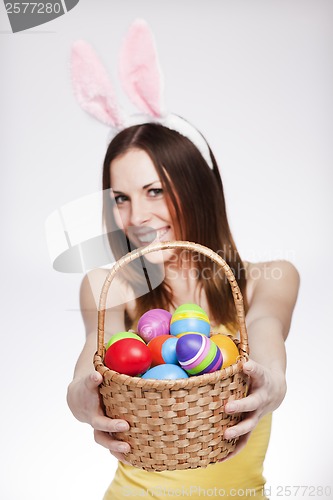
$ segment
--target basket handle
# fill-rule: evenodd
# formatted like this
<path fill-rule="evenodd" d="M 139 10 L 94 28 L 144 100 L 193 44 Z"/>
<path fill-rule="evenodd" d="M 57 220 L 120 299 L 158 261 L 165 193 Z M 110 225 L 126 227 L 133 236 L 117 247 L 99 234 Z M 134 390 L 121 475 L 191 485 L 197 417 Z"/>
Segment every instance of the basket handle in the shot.
<path fill-rule="evenodd" d="M 222 268 L 230 284 L 235 305 L 239 325 L 240 337 L 239 349 L 247 358 L 249 353 L 248 338 L 247 330 L 245 320 L 245 313 L 243 299 L 241 292 L 235 277 L 230 267 L 225 260 L 209 248 L 196 243 L 184 241 L 171 241 L 167 242 L 159 242 L 150 244 L 145 247 L 131 251 L 118 260 L 108 273 L 101 291 L 98 314 L 98 331 L 97 354 L 103 357 L 105 352 L 104 343 L 104 337 L 105 315 L 107 294 L 112 281 L 118 271 L 129 263 L 138 258 L 149 253 L 160 250 L 173 249 L 183 249 L 192 250 L 208 257 Z"/>

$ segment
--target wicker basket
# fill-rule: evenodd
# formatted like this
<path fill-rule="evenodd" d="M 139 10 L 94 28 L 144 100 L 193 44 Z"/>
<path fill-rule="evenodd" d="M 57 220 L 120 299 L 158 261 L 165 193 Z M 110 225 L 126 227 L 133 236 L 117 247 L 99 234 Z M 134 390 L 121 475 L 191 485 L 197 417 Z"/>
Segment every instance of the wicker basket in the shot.
<path fill-rule="evenodd" d="M 126 456 L 127 461 L 134 466 L 150 471 L 159 471 L 205 467 L 226 457 L 235 447 L 237 439 L 223 440 L 224 430 L 241 420 L 241 414 L 229 415 L 224 412 L 226 402 L 244 397 L 247 389 L 247 379 L 242 371 L 243 362 L 248 358 L 248 342 L 242 294 L 230 267 L 221 257 L 207 247 L 189 242 L 174 241 L 174 242 L 153 243 L 143 249 L 132 251 L 120 259 L 109 272 L 101 292 L 98 319 L 98 345 L 94 360 L 95 369 L 104 376 L 100 391 L 104 403 L 106 415 L 113 418 L 125 419 L 130 425 L 129 431 L 114 434 L 115 439 L 128 442 L 132 449 Z M 236 363 L 222 370 L 207 374 L 176 380 L 154 380 L 120 374 L 105 367 L 103 361 L 105 352 L 104 336 L 105 311 L 107 294 L 112 281 L 118 271 L 133 260 L 154 251 L 179 248 L 194 251 L 204 255 L 222 267 L 231 287 L 239 325 L 240 339 L 237 343 L 240 355 Z"/>

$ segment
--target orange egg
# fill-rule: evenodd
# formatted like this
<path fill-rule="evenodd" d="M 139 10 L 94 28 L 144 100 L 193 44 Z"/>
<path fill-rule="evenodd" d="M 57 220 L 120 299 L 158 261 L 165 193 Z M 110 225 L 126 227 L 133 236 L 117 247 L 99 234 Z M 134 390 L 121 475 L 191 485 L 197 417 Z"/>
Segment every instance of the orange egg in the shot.
<path fill-rule="evenodd" d="M 231 338 L 226 335 L 222 334 L 211 335 L 210 339 L 220 348 L 223 358 L 223 364 L 221 369 L 225 368 L 235 363 L 239 355 L 238 349 L 236 345 Z"/>

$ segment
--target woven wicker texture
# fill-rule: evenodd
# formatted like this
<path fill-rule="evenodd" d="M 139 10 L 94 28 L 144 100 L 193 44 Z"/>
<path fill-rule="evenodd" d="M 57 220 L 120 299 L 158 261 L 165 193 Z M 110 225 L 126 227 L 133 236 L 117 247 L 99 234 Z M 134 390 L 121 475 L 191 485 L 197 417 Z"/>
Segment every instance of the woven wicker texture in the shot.
<path fill-rule="evenodd" d="M 133 465 L 149 471 L 159 471 L 205 467 L 226 457 L 235 447 L 237 439 L 227 440 L 223 439 L 225 429 L 235 424 L 241 419 L 241 415 L 228 415 L 223 411 L 226 402 L 244 397 L 247 389 L 247 380 L 242 371 L 242 366 L 249 353 L 243 298 L 235 278 L 228 264 L 218 255 L 207 247 L 189 242 L 173 241 L 175 242 L 159 242 L 129 253 L 120 259 L 109 272 L 102 288 L 98 316 L 98 329 L 97 352 L 94 358 L 94 368 L 102 374 L 103 380 L 100 389 L 107 417 L 126 419 L 130 426 L 129 431 L 113 434 L 116 439 L 126 441 L 131 447 L 131 451 L 125 457 Z M 240 355 L 236 363 L 224 369 L 211 373 L 178 380 L 152 380 L 120 374 L 105 367 L 103 361 L 105 352 L 104 336 L 105 313 L 107 294 L 111 283 L 118 271 L 130 262 L 150 252 L 177 248 L 191 250 L 207 256 L 222 268 L 230 284 L 236 309 L 241 340 L 236 341 Z"/>

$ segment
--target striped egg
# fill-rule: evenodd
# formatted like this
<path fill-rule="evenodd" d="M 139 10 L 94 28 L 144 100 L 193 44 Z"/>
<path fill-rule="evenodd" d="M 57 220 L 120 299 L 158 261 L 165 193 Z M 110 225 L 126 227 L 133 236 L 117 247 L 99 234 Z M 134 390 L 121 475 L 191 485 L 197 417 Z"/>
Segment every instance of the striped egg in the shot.
<path fill-rule="evenodd" d="M 209 337 L 210 335 L 210 324 L 208 316 L 204 310 L 198 305 L 189 303 L 190 304 L 184 304 L 177 308 L 173 314 L 171 319 L 170 328 L 170 333 L 175 336 L 184 333 L 200 333 Z"/>
<path fill-rule="evenodd" d="M 188 333 L 188 334 L 181 336 L 178 340 L 176 347 L 176 353 L 180 365 L 185 371 L 191 375 L 200 375 L 206 373 L 210 373 L 220 369 L 222 365 L 223 361 L 222 353 L 216 344 L 213 342 L 206 335 L 195 333 Z"/>

